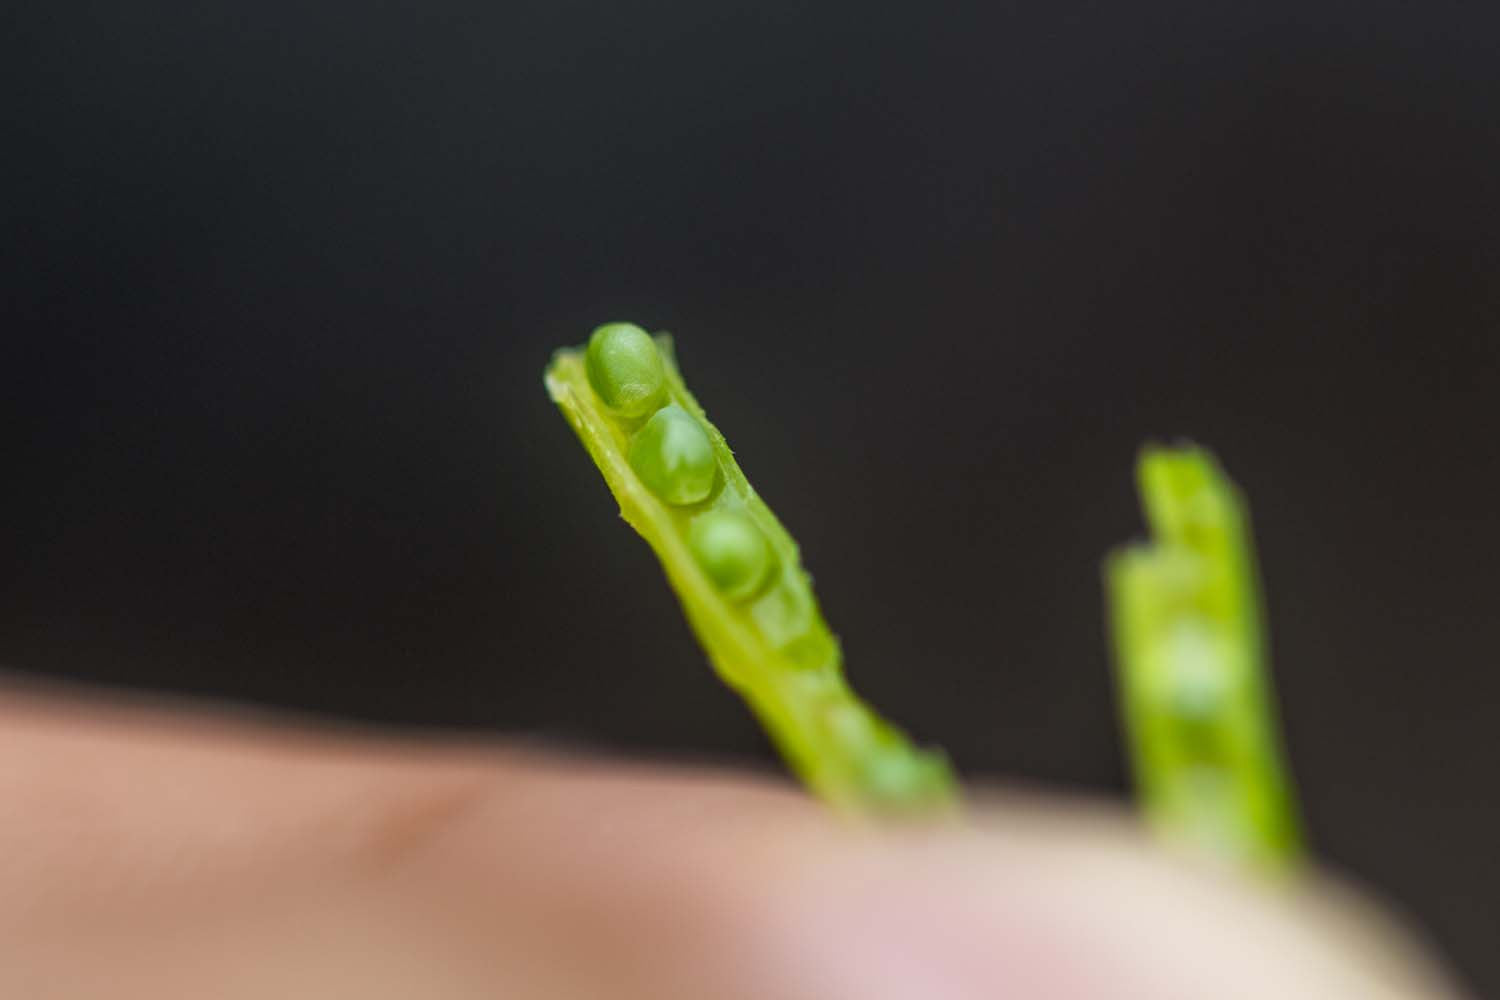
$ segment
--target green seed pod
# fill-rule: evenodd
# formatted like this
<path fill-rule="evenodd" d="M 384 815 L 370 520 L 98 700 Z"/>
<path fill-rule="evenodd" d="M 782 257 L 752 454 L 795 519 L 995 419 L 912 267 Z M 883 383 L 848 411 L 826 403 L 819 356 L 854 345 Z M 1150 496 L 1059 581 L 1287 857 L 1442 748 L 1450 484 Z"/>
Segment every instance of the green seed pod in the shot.
<path fill-rule="evenodd" d="M 1303 851 L 1295 792 L 1278 738 L 1252 539 L 1243 497 L 1209 452 L 1192 445 L 1147 448 L 1138 462 L 1138 486 L 1152 534 L 1150 542 L 1121 549 L 1106 563 L 1117 677 L 1126 732 L 1145 811 L 1157 827 L 1183 835 L 1229 858 L 1276 868 L 1295 864 Z"/>
<path fill-rule="evenodd" d="M 678 405 L 670 404 L 657 411 L 636 434 L 629 447 L 628 462 L 642 482 L 658 497 L 667 503 L 680 506 L 696 503 L 707 498 L 715 486 L 717 466 L 711 443 L 705 431 L 694 418 Z"/>
<path fill-rule="evenodd" d="M 658 408 L 664 399 L 666 382 L 661 356 L 651 337 L 637 325 L 626 323 L 613 323 L 598 327 L 591 335 L 587 348 L 585 361 L 588 381 L 609 410 L 622 416 L 634 418 L 643 416 Z"/>
<path fill-rule="evenodd" d="M 823 618 L 793 541 L 741 472 L 730 449 L 683 382 L 668 336 L 655 337 L 655 354 L 632 347 L 631 358 L 654 358 L 665 374 L 665 387 L 656 408 L 628 417 L 618 407 L 617 385 L 645 381 L 615 376 L 626 366 L 613 363 L 612 340 L 629 343 L 637 334 L 613 332 L 617 325 L 598 330 L 587 348 L 558 350 L 544 377 L 547 389 L 601 472 L 627 522 L 651 544 L 716 672 L 747 700 L 787 760 L 812 790 L 842 811 L 878 815 L 946 814 L 956 807 L 957 785 L 943 757 L 914 746 L 903 733 L 883 721 L 851 691 L 843 675 L 840 647 Z"/>
<path fill-rule="evenodd" d="M 709 511 L 694 519 L 689 529 L 689 546 L 697 562 L 717 588 L 732 600 L 743 600 L 755 595 L 771 569 L 772 557 L 764 536 L 749 517 L 742 513 L 726 511 Z"/>

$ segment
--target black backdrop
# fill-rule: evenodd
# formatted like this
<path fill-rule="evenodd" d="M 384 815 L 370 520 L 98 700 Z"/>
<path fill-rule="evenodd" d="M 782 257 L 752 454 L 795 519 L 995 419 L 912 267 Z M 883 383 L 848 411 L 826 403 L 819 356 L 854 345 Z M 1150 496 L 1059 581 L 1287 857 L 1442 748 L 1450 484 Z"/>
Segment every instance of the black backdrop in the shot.
<path fill-rule="evenodd" d="M 1318 849 L 1414 912 L 1475 980 L 1500 991 L 1500 838 L 1496 391 L 1500 386 L 1500 59 L 1483 4 L 1262 3 L 978 4 L 550 3 L 16 4 L 4 16 L 3 298 L 0 662 L 15 672 L 214 696 L 382 722 L 534 735 L 621 751 L 768 764 L 768 749 L 741 709 L 712 679 L 645 547 L 628 530 L 539 382 L 549 351 L 616 317 L 676 331 L 687 378 L 802 546 L 859 688 L 974 775 L 1119 796 L 1125 788 L 1102 635 L 1098 558 L 1138 530 L 1129 463 L 1144 438 L 1187 434 L 1214 446 L 1254 501 L 1289 740 Z"/>

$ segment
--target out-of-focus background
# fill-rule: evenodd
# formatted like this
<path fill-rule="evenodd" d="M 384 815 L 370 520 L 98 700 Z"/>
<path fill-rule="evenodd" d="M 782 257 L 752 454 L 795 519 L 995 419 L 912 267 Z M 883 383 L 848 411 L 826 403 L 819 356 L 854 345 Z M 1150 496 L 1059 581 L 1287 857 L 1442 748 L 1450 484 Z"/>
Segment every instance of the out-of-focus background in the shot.
<path fill-rule="evenodd" d="M 540 386 L 549 352 L 613 318 L 676 331 L 684 372 L 761 491 L 801 543 L 858 688 L 921 737 L 945 745 L 967 776 L 1121 797 L 1126 789 L 1101 619 L 1099 556 L 1139 532 L 1130 465 L 1142 440 L 1185 435 L 1214 446 L 1254 503 L 1288 741 L 1317 851 L 1412 913 L 1476 985 L 1500 991 L 1500 789 L 1500 456 L 1500 60 L 1489 6 L 1439 3 L 635 4 L 548 3 L 25 4 L 5 14 L 0 441 L 0 665 L 18 677 L 67 678 L 395 724 L 548 739 L 626 753 L 773 766 L 765 740 L 706 667 L 646 547 L 619 521 L 604 485 Z"/>

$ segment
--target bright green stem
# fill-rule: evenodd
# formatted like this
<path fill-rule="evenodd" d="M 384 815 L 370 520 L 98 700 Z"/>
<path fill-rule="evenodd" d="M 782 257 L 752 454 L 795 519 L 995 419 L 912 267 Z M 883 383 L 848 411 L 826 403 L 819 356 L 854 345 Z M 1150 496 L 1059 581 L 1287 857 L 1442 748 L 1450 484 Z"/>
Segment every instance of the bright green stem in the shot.
<path fill-rule="evenodd" d="M 929 812 L 954 808 L 958 789 L 941 752 L 915 748 L 901 731 L 877 716 L 851 691 L 843 675 L 839 645 L 823 620 L 792 539 L 748 483 L 722 437 L 682 382 L 667 335 L 654 338 L 666 376 L 666 393 L 654 415 L 607 403 L 595 387 L 613 396 L 616 383 L 644 381 L 634 372 L 651 370 L 640 343 L 623 335 L 615 324 L 594 340 L 620 352 L 607 356 L 596 345 L 592 373 L 581 348 L 557 351 L 545 375 L 546 386 L 600 469 L 626 520 L 654 549 L 692 627 L 721 678 L 748 702 L 791 767 L 815 793 L 842 809 L 856 813 Z M 682 413 L 697 423 L 708 437 L 717 471 L 705 497 L 698 487 L 706 481 L 698 467 L 692 426 L 663 428 L 662 421 L 682 421 Z"/>
<path fill-rule="evenodd" d="M 1265 649 L 1264 626 L 1248 518 L 1241 496 L 1206 449 L 1147 447 L 1138 463 L 1139 490 L 1152 533 L 1151 543 L 1128 546 L 1111 554 L 1106 565 L 1118 683 L 1137 785 L 1149 821 L 1166 835 L 1195 842 L 1215 852 L 1263 866 L 1283 867 L 1301 855 L 1301 840 L 1293 790 L 1282 761 Z"/>

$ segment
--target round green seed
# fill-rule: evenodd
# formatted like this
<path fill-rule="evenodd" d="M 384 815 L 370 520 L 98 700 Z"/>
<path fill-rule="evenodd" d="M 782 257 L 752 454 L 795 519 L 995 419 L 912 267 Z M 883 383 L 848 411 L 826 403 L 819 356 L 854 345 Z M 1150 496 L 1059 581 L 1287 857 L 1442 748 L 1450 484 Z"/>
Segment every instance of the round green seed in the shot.
<path fill-rule="evenodd" d="M 1238 660 L 1232 645 L 1227 643 L 1207 624 L 1189 619 L 1178 624 L 1164 639 L 1165 669 L 1161 672 L 1162 695 L 1168 715 L 1180 723 L 1207 725 L 1222 717 L 1231 698 L 1235 677 L 1242 669 L 1236 669 Z"/>
<path fill-rule="evenodd" d="M 608 409 L 626 417 L 640 417 L 655 410 L 665 398 L 666 380 L 662 359 L 654 341 L 643 329 L 631 323 L 613 323 L 601 326 L 592 332 L 586 351 L 585 366 L 590 383 Z"/>
<path fill-rule="evenodd" d="M 708 497 L 714 488 L 717 474 L 717 463 L 708 436 L 698 421 L 676 404 L 670 404 L 657 411 L 636 434 L 629 447 L 628 462 L 642 482 L 658 497 L 669 504 L 682 505 L 696 503 Z"/>
<path fill-rule="evenodd" d="M 895 812 L 919 813 L 923 807 L 931 808 L 943 802 L 948 792 L 947 770 L 942 756 L 908 746 L 902 741 L 869 752 L 858 767 L 859 780 L 863 786 L 863 793 L 876 807 Z"/>
<path fill-rule="evenodd" d="M 741 513 L 725 511 L 712 511 L 701 515 L 692 522 L 689 532 L 689 544 L 694 557 L 716 587 L 732 600 L 743 600 L 753 595 L 764 581 L 771 568 L 772 559 L 769 547 L 763 535 L 749 517 Z"/>

